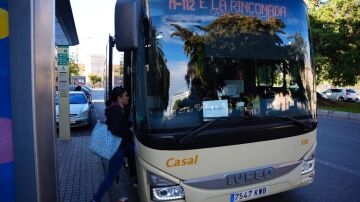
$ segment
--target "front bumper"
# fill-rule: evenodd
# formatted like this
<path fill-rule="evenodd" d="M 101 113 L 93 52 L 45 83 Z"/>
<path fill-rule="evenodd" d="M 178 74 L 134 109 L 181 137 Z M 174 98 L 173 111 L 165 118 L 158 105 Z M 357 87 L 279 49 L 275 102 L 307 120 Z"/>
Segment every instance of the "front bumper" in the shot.
<path fill-rule="evenodd" d="M 355 96 L 346 96 L 345 99 L 347 101 L 356 101 L 354 102 L 358 101 L 359 98 Z"/>
<path fill-rule="evenodd" d="M 231 193 L 234 193 L 253 189 L 263 187 L 268 187 L 269 194 L 266 196 L 272 195 L 290 190 L 308 185 L 313 182 L 315 174 L 315 169 L 311 172 L 304 175 L 300 175 L 301 169 L 301 165 L 295 169 L 291 172 L 280 177 L 272 180 L 260 183 L 252 184 L 252 185 L 229 189 L 223 190 L 211 190 L 195 189 L 186 185 L 182 184 L 186 194 L 186 201 L 193 201 L 193 202 L 197 201 L 218 202 L 229 202 L 230 200 Z"/>
<path fill-rule="evenodd" d="M 70 117 L 70 127 L 80 127 L 89 125 L 90 121 L 90 117 L 88 116 L 84 116 L 86 117 Z M 56 119 L 56 126 L 59 127 L 59 120 L 57 116 Z"/>
<path fill-rule="evenodd" d="M 182 180 L 178 179 L 173 176 L 168 174 L 149 164 L 137 155 L 137 164 L 139 184 L 139 189 L 140 197 L 141 201 L 148 202 L 152 201 L 151 198 L 150 188 L 147 177 L 148 177 L 147 173 L 150 172 L 169 180 L 180 185 L 184 189 L 185 195 L 185 200 L 175 200 L 175 202 L 229 202 L 232 193 L 235 193 L 252 189 L 263 187 L 268 187 L 270 193 L 266 196 L 272 195 L 294 189 L 309 185 L 313 182 L 315 175 L 315 169 L 310 172 L 305 174 L 301 174 L 303 163 L 298 164 L 295 168 L 288 172 L 278 177 L 263 182 L 259 182 L 255 184 L 248 185 L 244 185 L 236 187 L 221 189 L 207 189 L 199 188 L 185 184 Z M 312 149 L 307 153 L 313 153 L 316 147 L 315 144 Z M 306 159 L 308 154 L 303 158 Z"/>

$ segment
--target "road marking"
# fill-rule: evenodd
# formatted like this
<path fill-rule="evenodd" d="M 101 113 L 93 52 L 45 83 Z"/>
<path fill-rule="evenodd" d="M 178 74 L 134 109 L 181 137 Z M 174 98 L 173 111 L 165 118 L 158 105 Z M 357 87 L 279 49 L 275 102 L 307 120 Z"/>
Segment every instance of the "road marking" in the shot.
<path fill-rule="evenodd" d="M 321 160 L 317 158 L 316 161 L 316 163 L 318 163 L 331 167 L 331 168 L 339 170 L 356 176 L 359 177 L 360 177 L 360 173 L 357 171 L 347 168 L 343 166 L 341 166 L 325 161 Z"/>

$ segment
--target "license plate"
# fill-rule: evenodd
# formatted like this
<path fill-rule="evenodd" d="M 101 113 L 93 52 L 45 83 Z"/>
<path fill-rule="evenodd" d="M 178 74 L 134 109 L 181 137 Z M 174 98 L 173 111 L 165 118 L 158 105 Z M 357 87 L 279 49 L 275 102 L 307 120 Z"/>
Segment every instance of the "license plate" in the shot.
<path fill-rule="evenodd" d="M 260 187 L 262 188 L 257 188 L 244 191 L 240 192 L 232 193 L 231 195 L 230 202 L 235 202 L 247 200 L 264 196 L 269 194 L 269 188 L 267 187 Z"/>

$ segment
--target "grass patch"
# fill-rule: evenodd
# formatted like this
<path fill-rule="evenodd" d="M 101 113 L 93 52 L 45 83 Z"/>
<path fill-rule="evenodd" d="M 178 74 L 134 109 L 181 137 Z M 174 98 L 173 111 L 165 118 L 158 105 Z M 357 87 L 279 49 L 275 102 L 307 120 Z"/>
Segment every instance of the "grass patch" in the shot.
<path fill-rule="evenodd" d="M 340 106 L 336 107 L 332 106 L 324 106 L 318 105 L 319 110 L 320 109 L 327 110 L 338 111 L 347 112 L 356 113 L 360 113 L 360 104 L 356 103 L 351 103 L 355 105 L 351 106 Z"/>
<path fill-rule="evenodd" d="M 325 99 L 318 95 L 317 98 L 317 106 L 319 109 L 328 110 L 338 111 L 356 113 L 360 113 L 360 103 L 346 102 L 341 102 L 333 101 Z"/>

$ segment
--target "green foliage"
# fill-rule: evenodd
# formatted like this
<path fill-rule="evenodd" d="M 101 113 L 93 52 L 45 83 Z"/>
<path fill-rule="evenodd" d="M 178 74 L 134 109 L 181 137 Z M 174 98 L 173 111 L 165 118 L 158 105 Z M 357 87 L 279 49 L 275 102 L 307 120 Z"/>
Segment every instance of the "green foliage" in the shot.
<path fill-rule="evenodd" d="M 76 59 L 72 56 L 70 56 L 69 59 L 69 67 L 70 79 L 73 76 L 79 76 L 80 74 L 80 68 L 76 62 L 75 61 Z"/>
<path fill-rule="evenodd" d="M 312 8 L 310 12 L 311 30 L 313 41 L 315 64 L 317 68 L 318 82 L 329 81 L 334 85 L 339 86 L 355 85 L 360 79 L 360 0 L 330 0 Z"/>
<path fill-rule="evenodd" d="M 90 74 L 89 77 L 90 81 L 92 85 L 96 85 L 98 83 L 102 81 L 101 77 L 99 77 L 99 76 L 94 74 Z"/>
<path fill-rule="evenodd" d="M 183 107 L 181 105 L 182 101 L 180 100 L 176 100 L 173 107 L 173 110 L 177 110 Z"/>
<path fill-rule="evenodd" d="M 345 112 L 360 113 L 360 103 L 345 102 L 341 102 L 329 100 L 321 97 L 321 96 L 318 95 L 317 100 L 318 108 L 326 110 L 341 111 Z"/>
<path fill-rule="evenodd" d="M 307 3 L 308 8 L 313 9 L 311 8 L 317 7 L 322 4 L 323 1 L 321 0 L 305 0 L 306 5 Z"/>

